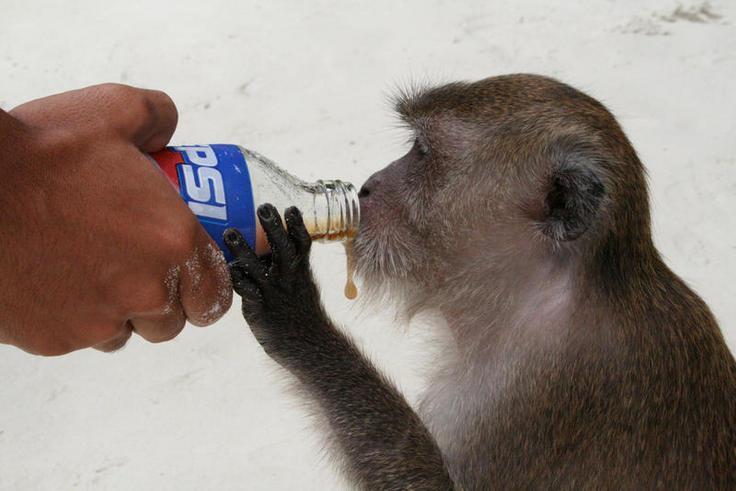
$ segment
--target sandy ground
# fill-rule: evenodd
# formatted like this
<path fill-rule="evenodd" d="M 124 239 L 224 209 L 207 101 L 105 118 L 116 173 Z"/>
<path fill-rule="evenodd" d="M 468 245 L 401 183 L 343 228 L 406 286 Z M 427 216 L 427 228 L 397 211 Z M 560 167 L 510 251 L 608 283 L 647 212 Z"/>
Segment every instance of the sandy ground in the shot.
<path fill-rule="evenodd" d="M 619 118 L 649 170 L 656 241 L 670 265 L 704 297 L 718 317 L 731 347 L 736 349 L 736 238 L 734 212 L 736 205 L 736 1 L 714 1 L 710 4 L 668 1 L 387 1 L 355 2 L 219 1 L 146 2 L 142 0 L 55 2 L 0 0 L 0 107 L 7 109 L 28 99 L 99 82 L 114 81 L 166 90 L 178 104 L 181 116 L 174 143 L 238 142 L 263 152 L 305 179 L 340 177 L 359 183 L 402 152 L 404 135 L 396 130 L 384 96 L 398 83 L 471 79 L 509 72 L 535 72 L 556 76 L 602 99 Z M 88 351 L 54 359 L 34 358 L 10 347 L 0 347 L 0 489 L 344 489 L 299 403 L 285 392 L 284 378 L 264 356 L 234 308 L 222 321 L 207 329 L 189 328 L 170 344 L 150 345 L 135 338 L 124 351 L 111 355 Z M 341 296 L 345 266 L 340 246 L 316 247 L 314 263 L 330 310 L 415 400 L 420 384 L 419 372 L 427 358 L 420 325 L 408 332 L 392 327 L 386 315 L 370 310 L 362 313 Z"/>

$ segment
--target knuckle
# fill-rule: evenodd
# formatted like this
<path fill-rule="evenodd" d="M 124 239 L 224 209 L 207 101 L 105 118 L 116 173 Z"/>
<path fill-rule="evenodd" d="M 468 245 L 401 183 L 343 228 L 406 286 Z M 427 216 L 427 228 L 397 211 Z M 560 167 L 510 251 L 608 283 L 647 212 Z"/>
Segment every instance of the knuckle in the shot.
<path fill-rule="evenodd" d="M 106 101 L 110 101 L 118 103 L 134 103 L 140 99 L 140 89 L 137 89 L 131 86 L 115 83 L 105 83 L 85 89 L 94 94 L 96 97 Z"/>
<path fill-rule="evenodd" d="M 135 115 L 135 121 L 143 127 L 147 129 L 150 127 L 155 127 L 158 123 L 160 116 L 156 106 L 146 94 L 142 93 L 137 97 L 130 100 L 131 110 L 130 108 L 130 113 Z"/>
<path fill-rule="evenodd" d="M 111 353 L 120 350 L 127 344 L 132 334 L 132 329 L 126 324 L 125 328 L 117 335 L 107 340 L 92 347 L 100 352 Z"/>
<path fill-rule="evenodd" d="M 147 341 L 152 344 L 158 344 L 170 341 L 176 337 L 179 333 L 178 332 L 170 335 L 155 337 L 157 336 L 151 337 L 151 336 L 143 338 Z"/>
<path fill-rule="evenodd" d="M 145 337 L 148 342 L 155 344 L 166 342 L 171 340 L 178 336 L 185 326 L 185 320 L 181 319 L 174 322 L 167 321 L 166 325 L 162 326 L 160 330 Z"/>
<path fill-rule="evenodd" d="M 134 111 L 139 115 L 137 119 L 143 123 L 143 127 L 147 131 L 158 128 L 163 124 L 176 126 L 178 119 L 178 113 L 175 105 L 173 101 L 166 93 L 156 90 L 140 90 L 139 97 L 135 104 Z"/>
<path fill-rule="evenodd" d="M 176 120 L 178 115 L 174 101 L 163 91 L 142 89 L 122 84 L 107 83 L 90 88 L 102 104 L 110 107 L 123 108 L 125 114 L 133 124 L 142 124 L 147 127 L 156 127 L 164 111 Z"/>
<path fill-rule="evenodd" d="M 44 343 L 32 347 L 29 351 L 30 353 L 35 355 L 47 357 L 54 357 L 64 355 L 69 353 L 73 351 L 73 348 L 63 344 L 53 343 Z"/>
<path fill-rule="evenodd" d="M 158 90 L 148 90 L 147 93 L 149 103 L 155 108 L 161 109 L 171 113 L 174 117 L 178 118 L 178 112 L 175 104 L 173 100 L 166 92 Z"/>
<path fill-rule="evenodd" d="M 129 328 L 128 332 L 134 332 L 148 342 L 153 343 L 159 343 L 171 340 L 177 336 L 185 326 L 186 319 L 182 311 L 177 309 L 163 314 L 140 315 L 128 321 L 127 324 Z"/>
<path fill-rule="evenodd" d="M 156 236 L 159 252 L 172 263 L 177 264 L 181 264 L 187 261 L 196 251 L 199 239 L 201 233 L 199 224 L 195 222 L 194 218 L 187 216 L 182 220 L 182 217 L 178 215 L 168 223 L 163 225 L 157 229 Z"/>
<path fill-rule="evenodd" d="M 104 114 L 114 114 L 114 118 L 109 117 L 99 121 L 100 126 L 117 131 L 134 125 L 138 125 L 140 121 L 149 119 L 151 109 L 151 105 L 147 100 L 144 90 L 123 84 L 111 83 L 107 83 L 87 88 L 97 107 L 105 109 Z"/>
<path fill-rule="evenodd" d="M 195 248 L 194 242 L 184 233 L 180 233 L 175 229 L 159 230 L 157 237 L 158 244 L 157 246 L 161 257 L 166 259 L 169 263 L 180 265 L 186 262 L 193 253 Z"/>
<path fill-rule="evenodd" d="M 166 312 L 170 306 L 171 294 L 167 288 L 165 279 L 151 279 L 141 284 L 135 285 L 135 293 L 131 295 L 130 314 L 154 314 Z"/>
<path fill-rule="evenodd" d="M 23 348 L 28 352 L 35 355 L 47 357 L 53 357 L 67 354 L 79 348 L 79 346 L 75 346 L 70 339 L 59 335 L 52 335 L 50 336 L 42 336 L 34 339 L 30 346 Z"/>
<path fill-rule="evenodd" d="M 60 169 L 62 165 L 67 165 L 64 157 L 77 154 L 79 152 L 80 140 L 84 139 L 86 135 L 83 131 L 76 128 L 56 127 L 34 132 L 32 139 L 32 147 L 35 151 L 38 158 L 48 163 L 47 170 L 52 169 Z"/>

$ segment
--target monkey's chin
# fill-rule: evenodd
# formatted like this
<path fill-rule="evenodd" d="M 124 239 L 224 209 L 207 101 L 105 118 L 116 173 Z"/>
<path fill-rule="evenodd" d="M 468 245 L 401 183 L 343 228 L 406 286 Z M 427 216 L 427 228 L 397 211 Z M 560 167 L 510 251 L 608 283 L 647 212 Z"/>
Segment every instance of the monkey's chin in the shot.
<path fill-rule="evenodd" d="M 394 307 L 399 317 L 404 317 L 403 313 L 417 308 L 409 306 L 416 304 L 423 296 L 420 285 L 413 273 L 416 269 L 417 254 L 408 245 L 410 241 L 405 241 L 388 226 L 380 230 L 368 227 L 361 229 L 353 244 L 353 257 L 355 262 L 356 274 L 360 282 L 361 300 L 371 304 L 379 303 L 384 307 Z"/>
<path fill-rule="evenodd" d="M 353 251 L 357 275 L 365 282 L 372 283 L 381 283 L 391 280 L 407 277 L 407 269 L 401 251 L 396 251 L 392 243 L 391 235 L 384 232 L 377 234 L 373 234 L 371 229 L 366 229 L 361 231 L 355 239 L 353 246 Z"/>

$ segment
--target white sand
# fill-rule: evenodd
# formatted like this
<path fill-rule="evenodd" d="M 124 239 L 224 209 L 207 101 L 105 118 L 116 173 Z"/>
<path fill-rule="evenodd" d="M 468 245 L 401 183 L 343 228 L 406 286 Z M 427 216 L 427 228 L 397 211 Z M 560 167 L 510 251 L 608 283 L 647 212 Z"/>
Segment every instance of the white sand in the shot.
<path fill-rule="evenodd" d="M 440 1 L 305 2 L 265 1 L 147 2 L 141 0 L 56 2 L 2 1 L 0 8 L 0 106 L 6 109 L 31 98 L 109 80 L 167 90 L 178 104 L 182 118 L 173 143 L 238 142 L 263 152 L 305 179 L 339 177 L 358 183 L 402 152 L 402 138 L 383 100 L 393 84 L 413 80 L 475 79 L 494 74 L 525 71 L 554 75 L 600 98 L 617 114 L 650 172 L 656 241 L 672 267 L 704 297 L 720 320 L 732 348 L 736 348 L 736 219 L 736 98 L 736 3 L 730 0 L 712 1 L 717 20 L 688 0 L 678 15 L 677 0 L 561 2 L 539 0 L 446 2 Z M 283 392 L 281 380 L 234 309 L 215 326 L 204 329 L 189 327 L 173 342 L 154 346 L 135 338 L 120 354 L 108 355 L 87 351 L 56 359 L 34 358 L 12 348 L 0 347 L 0 489 L 343 489 L 298 404 Z M 419 385 L 416 370 L 424 359 L 416 337 L 390 327 L 387 319 L 357 314 L 343 297 L 344 273 L 343 249 L 338 246 L 316 246 L 315 263 L 330 312 L 352 329 L 382 366 L 387 366 L 413 398 Z"/>

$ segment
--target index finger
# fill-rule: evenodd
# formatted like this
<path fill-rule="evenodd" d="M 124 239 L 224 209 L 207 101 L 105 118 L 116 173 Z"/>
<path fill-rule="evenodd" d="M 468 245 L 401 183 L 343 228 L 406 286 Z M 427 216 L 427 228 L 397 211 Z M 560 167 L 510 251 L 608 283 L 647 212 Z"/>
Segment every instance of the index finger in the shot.
<path fill-rule="evenodd" d="M 159 150 L 167 144 L 174 132 L 178 119 L 177 109 L 170 97 L 161 91 L 137 88 L 120 84 L 103 84 L 57 94 L 27 102 L 12 109 L 9 113 L 22 121 L 28 121 L 37 126 L 74 126 L 96 132 L 110 131 L 136 145 L 141 151 L 149 153 Z"/>
<path fill-rule="evenodd" d="M 172 99 L 165 93 L 161 91 L 137 88 L 116 84 L 106 84 L 82 90 L 92 93 L 88 96 L 99 100 L 99 110 L 105 111 L 110 126 L 137 146 L 141 151 L 149 153 L 162 149 L 169 141 L 176 128 L 178 120 L 178 112 Z"/>

